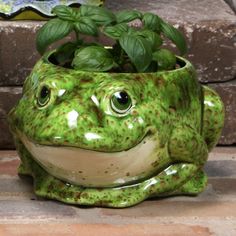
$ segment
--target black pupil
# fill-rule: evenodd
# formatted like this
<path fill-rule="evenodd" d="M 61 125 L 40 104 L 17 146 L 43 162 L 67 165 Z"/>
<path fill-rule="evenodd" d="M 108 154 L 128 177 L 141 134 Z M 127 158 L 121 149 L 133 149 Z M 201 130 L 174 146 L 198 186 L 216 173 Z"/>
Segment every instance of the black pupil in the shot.
<path fill-rule="evenodd" d="M 43 87 L 40 94 L 41 98 L 45 98 L 49 95 L 49 91 L 47 87 Z"/>
<path fill-rule="evenodd" d="M 127 93 L 123 91 L 122 92 L 118 92 L 116 95 L 117 101 L 121 104 L 127 104 L 129 101 L 129 97 Z"/>

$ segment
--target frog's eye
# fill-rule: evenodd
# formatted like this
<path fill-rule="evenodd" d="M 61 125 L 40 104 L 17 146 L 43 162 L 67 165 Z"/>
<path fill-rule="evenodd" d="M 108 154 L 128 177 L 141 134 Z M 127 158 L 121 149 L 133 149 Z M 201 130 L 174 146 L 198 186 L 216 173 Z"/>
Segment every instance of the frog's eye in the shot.
<path fill-rule="evenodd" d="M 128 92 L 122 91 L 118 91 L 113 94 L 111 98 L 111 107 L 113 111 L 117 113 L 122 114 L 126 113 L 132 106 L 132 101 L 130 97 L 127 93 Z"/>
<path fill-rule="evenodd" d="M 50 98 L 50 89 L 46 86 L 42 86 L 42 87 L 39 92 L 38 97 L 38 105 L 42 107 L 44 106 L 49 102 Z"/>

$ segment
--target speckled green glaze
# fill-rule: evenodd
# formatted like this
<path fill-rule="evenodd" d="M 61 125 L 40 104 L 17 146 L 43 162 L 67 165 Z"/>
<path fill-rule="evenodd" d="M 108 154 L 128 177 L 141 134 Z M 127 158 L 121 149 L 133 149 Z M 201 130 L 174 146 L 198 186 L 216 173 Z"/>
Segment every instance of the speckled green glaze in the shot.
<path fill-rule="evenodd" d="M 207 183 L 207 178 L 202 169 L 208 157 L 208 153 L 215 145 L 220 135 L 224 120 L 224 107 L 218 95 L 208 87 L 202 86 L 197 82 L 195 70 L 189 62 L 182 58 L 178 58 L 181 68 L 170 71 L 154 73 L 97 73 L 77 71 L 56 66 L 49 62 L 47 54 L 36 65 L 31 74 L 24 83 L 23 96 L 19 102 L 9 113 L 8 119 L 22 163 L 19 168 L 19 173 L 33 176 L 35 192 L 37 195 L 73 204 L 112 207 L 126 207 L 134 205 L 148 198 L 181 194 L 195 195 L 202 192 Z M 115 164 L 118 157 L 112 155 L 124 155 L 148 142 L 152 143 L 152 151 L 135 170 L 137 170 L 137 174 L 127 170 L 121 180 L 113 181 L 112 176 L 123 172 L 118 165 L 111 163 L 107 166 L 99 159 L 92 164 L 95 172 L 98 165 L 104 166 L 103 176 L 107 177 L 107 184 L 96 184 L 91 176 L 86 176 L 80 169 L 67 178 L 63 168 L 48 162 L 42 162 L 35 156 L 33 151 L 25 144 L 29 141 L 37 147 L 46 148 L 54 147 L 61 148 L 68 148 L 74 152 L 78 149 L 101 155 L 111 155 Z M 117 91 L 126 91 L 132 99 L 132 107 L 127 113 L 122 115 L 118 114 L 111 109 L 111 96 Z M 51 89 L 51 95 L 49 103 L 43 108 L 38 106 L 37 101 L 40 88 L 45 85 Z M 73 111 L 76 115 L 76 119 L 68 121 L 68 115 Z M 141 157 L 136 155 L 132 162 Z M 70 155 L 65 157 L 70 163 Z M 131 163 L 125 167 L 131 168 Z M 89 138 L 88 133 L 94 135 Z M 88 167 L 83 168 L 91 168 L 91 162 Z M 87 159 L 84 155 L 85 164 Z M 49 154 L 47 159 L 51 160 Z"/>

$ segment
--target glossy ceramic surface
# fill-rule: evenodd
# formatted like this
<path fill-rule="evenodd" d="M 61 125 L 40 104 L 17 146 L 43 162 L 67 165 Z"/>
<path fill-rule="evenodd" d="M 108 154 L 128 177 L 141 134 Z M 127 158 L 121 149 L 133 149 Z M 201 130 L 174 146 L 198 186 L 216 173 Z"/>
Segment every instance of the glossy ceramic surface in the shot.
<path fill-rule="evenodd" d="M 16 19 L 20 20 L 27 19 L 33 19 L 37 20 L 40 19 L 44 19 L 48 17 L 52 17 L 54 15 L 50 12 L 55 6 L 60 5 L 74 5 L 79 6 L 79 4 L 96 5 L 101 5 L 103 2 L 103 0 L 0 0 L 0 18 L 7 19 Z"/>
<path fill-rule="evenodd" d="M 37 195 L 59 200 L 68 203 L 86 205 L 117 207 L 126 207 L 134 205 L 150 197 L 184 194 L 194 195 L 200 193 L 207 184 L 207 178 L 202 169 L 210 151 L 217 142 L 223 125 L 224 117 L 224 110 L 223 105 L 218 95 L 208 87 L 202 86 L 197 82 L 195 70 L 189 62 L 182 58 L 178 58 L 181 68 L 171 71 L 152 73 L 97 73 L 77 71 L 56 66 L 49 62 L 48 56 L 44 56 L 36 65 L 24 85 L 22 98 L 9 114 L 9 122 L 22 162 L 19 168 L 19 173 L 33 176 L 35 191 Z"/>

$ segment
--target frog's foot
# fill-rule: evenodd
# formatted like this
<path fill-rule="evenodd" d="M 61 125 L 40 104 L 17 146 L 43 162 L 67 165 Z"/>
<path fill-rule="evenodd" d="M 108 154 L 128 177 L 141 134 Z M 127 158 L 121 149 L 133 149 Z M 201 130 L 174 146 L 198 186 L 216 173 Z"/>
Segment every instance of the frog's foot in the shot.
<path fill-rule="evenodd" d="M 32 163 L 34 162 L 31 156 L 31 155 L 24 146 L 19 139 L 15 139 L 15 144 L 17 148 L 19 156 L 20 156 L 21 162 L 18 168 L 18 174 L 21 175 L 28 175 L 32 176 Z"/>
<path fill-rule="evenodd" d="M 203 172 L 205 171 L 198 171 L 193 177 L 182 186 L 181 186 L 179 190 L 176 191 L 172 194 L 181 195 L 193 195 L 193 196 L 198 194 L 204 191 L 204 190 L 207 185 L 207 175 Z"/>
<path fill-rule="evenodd" d="M 21 175 L 31 175 L 32 172 L 31 171 L 28 167 L 27 169 L 27 165 L 26 167 L 23 162 L 21 162 L 18 168 L 18 174 Z"/>
<path fill-rule="evenodd" d="M 33 176 L 34 180 L 34 192 L 39 196 L 58 200 L 67 203 L 72 204 L 96 206 L 101 206 L 118 208 L 127 207 L 137 204 L 148 198 L 156 196 L 162 196 L 166 193 L 172 193 L 171 195 L 175 194 L 175 190 L 181 189 L 184 194 L 191 189 L 188 185 L 192 186 L 195 184 L 190 184 L 192 177 L 198 171 L 199 167 L 194 164 L 186 163 L 179 163 L 171 165 L 155 176 L 139 183 L 119 187 L 107 188 L 90 188 L 69 184 L 49 174 L 35 161 L 33 159 L 31 155 L 26 149 L 22 148 L 21 151 L 21 156 L 22 164 L 19 169 L 19 173 Z M 196 186 L 198 180 L 195 178 Z M 191 183 L 195 183 L 193 179 Z M 187 183 L 188 179 L 190 182 Z"/>
<path fill-rule="evenodd" d="M 186 182 L 186 178 L 188 179 L 197 171 L 197 167 L 192 164 L 175 164 L 170 166 L 156 176 L 153 177 L 140 183 L 120 187 L 108 188 L 87 188 L 66 183 L 50 175 L 45 171 L 34 161 L 33 167 L 34 187 L 36 195 L 58 200 L 66 203 L 82 205 L 101 206 L 118 208 L 127 207 L 137 204 L 150 197 L 158 196 L 162 196 L 163 193 L 169 192 L 174 192 L 175 189 L 179 189 Z"/>

